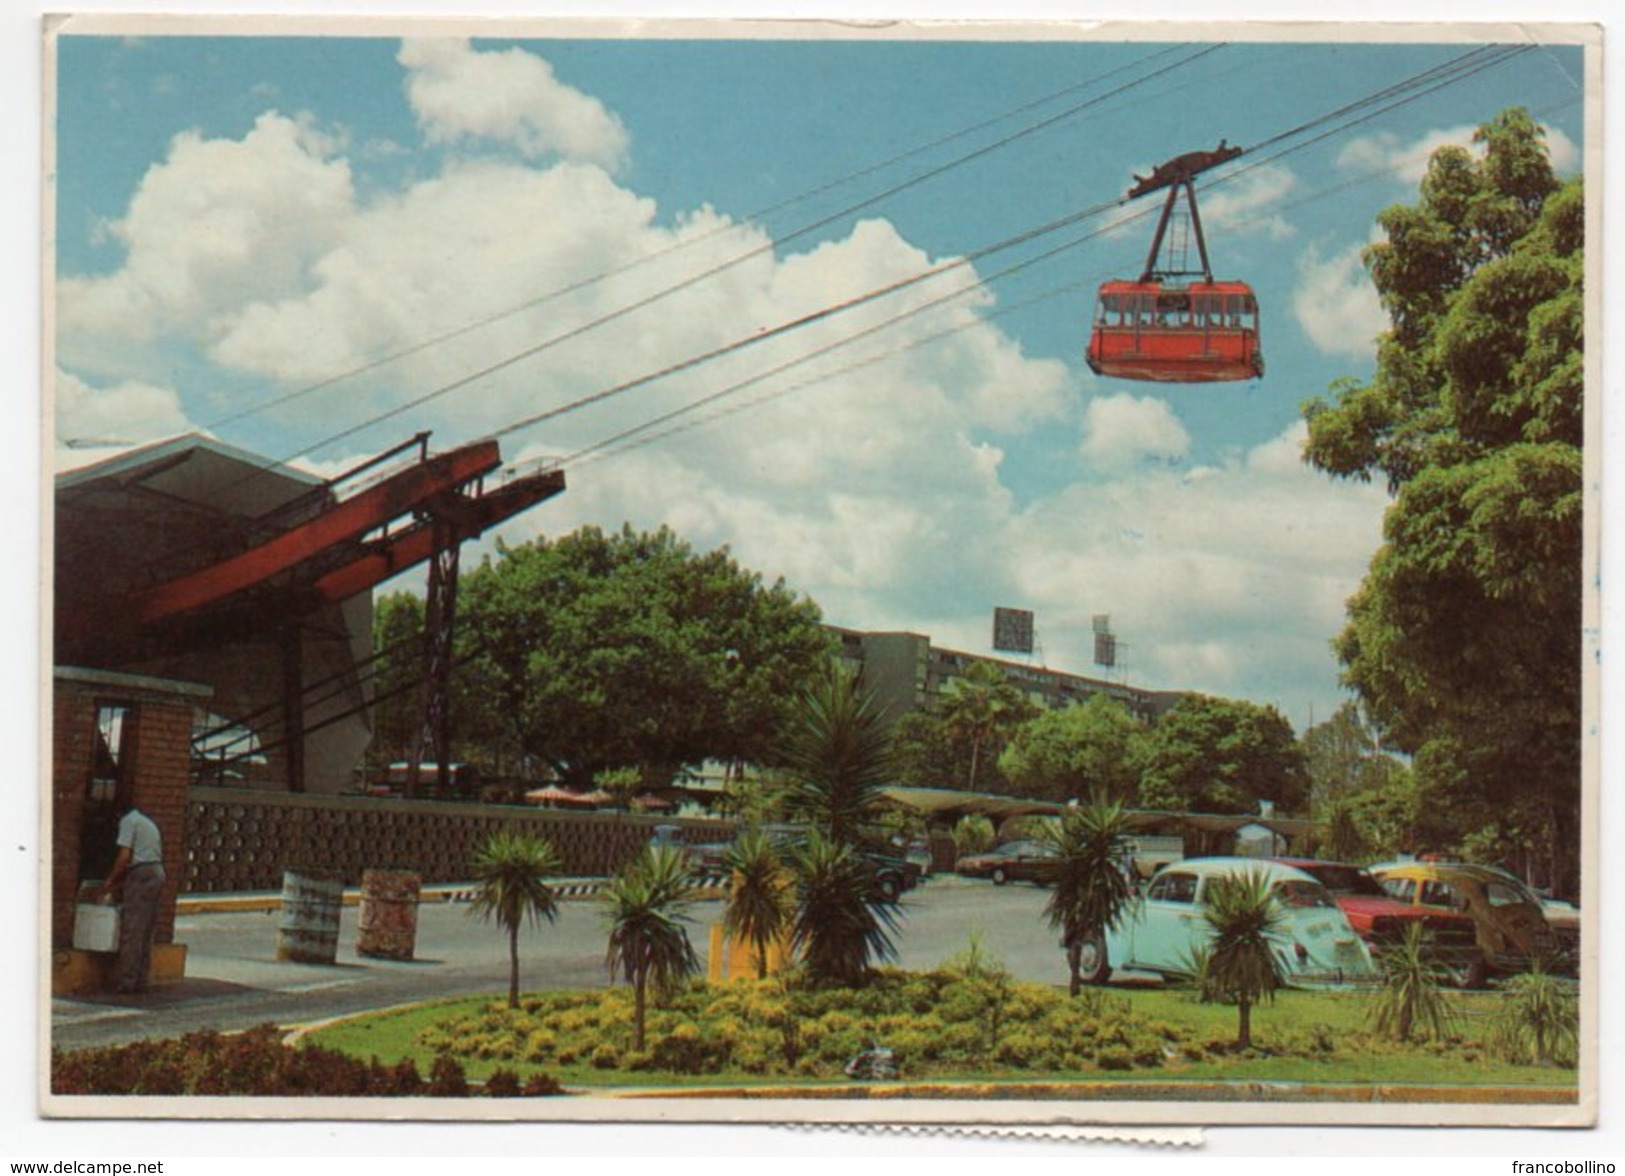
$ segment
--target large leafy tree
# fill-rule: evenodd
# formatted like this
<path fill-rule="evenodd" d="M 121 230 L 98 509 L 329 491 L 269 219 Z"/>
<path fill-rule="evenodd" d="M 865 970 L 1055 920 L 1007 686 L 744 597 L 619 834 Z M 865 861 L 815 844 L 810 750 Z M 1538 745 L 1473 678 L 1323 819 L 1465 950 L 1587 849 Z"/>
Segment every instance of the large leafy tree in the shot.
<path fill-rule="evenodd" d="M 499 548 L 497 557 L 464 577 L 460 599 L 460 637 L 466 657 L 457 674 L 480 685 L 487 705 L 520 750 L 570 782 L 585 784 L 604 768 L 635 767 L 649 780 L 710 758 L 753 761 L 766 757 L 798 683 L 830 656 L 830 643 L 812 603 L 739 567 L 725 550 L 699 554 L 669 531 L 607 534 L 591 526 L 561 538 Z"/>
<path fill-rule="evenodd" d="M 998 761 L 1015 794 L 1061 801 L 1101 792 L 1118 800 L 1132 799 L 1137 791 L 1148 731 L 1121 703 L 1105 695 L 1093 695 L 1084 703 L 1047 711 L 1018 728 Z"/>
<path fill-rule="evenodd" d="M 1255 811 L 1259 801 L 1269 801 L 1284 813 L 1305 811 L 1308 800 L 1308 776 L 1295 734 L 1278 709 L 1249 702 L 1189 694 L 1158 721 L 1149 734 L 1139 800 L 1143 807 L 1179 811 L 1238 813 Z"/>
<path fill-rule="evenodd" d="M 1545 848 L 1552 881 L 1572 885 L 1579 802 L 1583 488 L 1582 479 L 1584 201 L 1580 179 L 1561 184 L 1551 169 L 1538 125 L 1522 110 L 1507 110 L 1477 130 L 1482 155 L 1447 147 L 1433 155 L 1416 203 L 1387 209 L 1379 218 L 1386 237 L 1367 251 L 1366 263 L 1392 323 L 1380 342 L 1374 378 L 1338 387 L 1333 402 L 1309 401 L 1307 460 L 1334 475 L 1363 479 L 1382 476 L 1395 497 L 1385 519 L 1384 536 L 1336 644 L 1347 678 L 1395 746 L 1411 755 L 1430 810 L 1454 813 L 1453 826 L 1505 851 L 1531 840 Z"/>
<path fill-rule="evenodd" d="M 1402 762 L 1382 749 L 1379 734 L 1366 719 L 1357 701 L 1347 700 L 1326 720 L 1309 727 L 1301 741 L 1311 788 L 1311 808 L 1318 817 L 1337 802 L 1368 791 L 1383 789 L 1395 773 L 1403 769 Z"/>

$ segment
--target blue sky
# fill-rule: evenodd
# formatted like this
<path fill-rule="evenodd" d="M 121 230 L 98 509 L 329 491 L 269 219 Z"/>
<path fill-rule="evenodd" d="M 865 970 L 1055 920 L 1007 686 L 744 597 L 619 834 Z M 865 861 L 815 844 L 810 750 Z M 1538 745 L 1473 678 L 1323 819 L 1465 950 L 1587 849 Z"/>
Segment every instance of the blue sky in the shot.
<path fill-rule="evenodd" d="M 1223 138 L 1246 148 L 1464 53 L 1471 44 L 1228 43 L 1029 41 L 464 40 L 68 36 L 58 40 L 56 421 L 62 461 L 84 461 L 86 441 L 136 442 L 201 427 L 248 449 L 336 471 L 425 427 L 445 447 L 909 276 L 1121 195 L 1136 170 Z M 1140 270 L 1151 224 L 1127 225 L 870 338 L 819 362 L 722 402 L 749 409 L 570 469 L 570 492 L 505 527 L 510 541 L 590 524 L 671 525 L 701 548 L 727 543 L 743 563 L 814 597 L 836 624 L 924 631 L 941 644 L 985 652 L 994 605 L 1033 608 L 1047 664 L 1090 673 L 1089 617 L 1112 614 L 1130 682 L 1273 702 L 1299 727 L 1341 699 L 1329 643 L 1380 535 L 1382 488 L 1334 483 L 1301 466 L 1299 405 L 1343 376 L 1367 376 L 1381 316 L 1357 261 L 1381 207 L 1412 199 L 1424 154 L 1512 104 L 1541 118 L 1560 170 L 1577 171 L 1584 142 L 1581 51 L 1549 44 L 1277 160 L 1203 191 L 1202 207 L 1217 276 L 1250 281 L 1262 303 L 1268 375 L 1254 383 L 1173 388 L 1096 379 L 1081 362 L 1093 287 Z M 568 453 L 879 323 L 895 312 L 887 301 L 502 439 L 509 460 Z M 746 253 L 715 277 L 440 397 L 435 389 Z M 1128 82 L 1136 87 L 849 216 L 839 210 Z M 403 349 L 489 319 L 487 326 L 253 416 L 229 418 Z M 606 280 L 516 316 L 493 318 L 569 284 L 609 273 Z M 913 306 L 966 280 L 965 268 L 900 298 Z M 977 260 L 982 279 L 1044 246 Z M 427 396 L 422 406 L 352 434 L 367 419 Z M 945 143 L 943 139 L 1025 106 L 1027 111 Z M 1107 227 L 1097 218 L 1043 244 Z M 823 185 L 917 152 L 827 191 Z"/>

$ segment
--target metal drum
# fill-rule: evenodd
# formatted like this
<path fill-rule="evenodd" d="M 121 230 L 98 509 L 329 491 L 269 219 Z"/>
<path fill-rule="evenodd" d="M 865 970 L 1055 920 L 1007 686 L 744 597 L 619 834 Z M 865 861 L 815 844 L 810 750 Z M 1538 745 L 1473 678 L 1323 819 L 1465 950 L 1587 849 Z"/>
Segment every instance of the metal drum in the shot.
<path fill-rule="evenodd" d="M 278 960 L 304 963 L 333 964 L 336 958 L 338 932 L 343 899 L 342 877 L 334 872 L 285 870 L 283 875 L 282 920 L 279 928 L 277 955 Z"/>
<path fill-rule="evenodd" d="M 366 870 L 363 875 L 358 921 L 357 951 L 359 955 L 394 960 L 412 960 L 414 953 L 420 886 L 419 876 L 416 872 L 385 870 Z"/>

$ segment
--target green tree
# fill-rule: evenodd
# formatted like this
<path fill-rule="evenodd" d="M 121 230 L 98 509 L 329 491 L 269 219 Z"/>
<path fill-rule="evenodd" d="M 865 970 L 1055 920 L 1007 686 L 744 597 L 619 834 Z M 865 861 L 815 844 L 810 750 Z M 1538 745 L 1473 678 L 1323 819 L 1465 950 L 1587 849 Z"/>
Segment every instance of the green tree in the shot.
<path fill-rule="evenodd" d="M 519 749 L 569 782 L 585 785 L 603 768 L 637 767 L 648 781 L 709 759 L 763 762 L 797 684 L 831 656 L 831 642 L 812 603 L 739 567 L 724 549 L 699 555 L 667 529 L 641 535 L 628 528 L 610 536 L 590 526 L 560 539 L 499 548 L 496 558 L 462 578 L 460 639 L 466 660 L 457 673 L 481 684 L 487 706 Z"/>
<path fill-rule="evenodd" d="M 686 855 L 672 846 L 653 846 L 614 876 L 604 889 L 605 921 L 609 930 L 607 960 L 611 980 L 623 975 L 634 988 L 633 1050 L 642 1051 L 645 1045 L 647 999 L 652 992 L 657 1002 L 675 992 L 686 977 L 698 970 L 699 962 L 684 925 L 689 920 L 684 912 L 693 895 Z"/>
<path fill-rule="evenodd" d="M 889 744 L 884 712 L 858 676 L 830 658 L 812 675 L 783 726 L 774 751 L 792 785 L 787 800 L 790 809 L 836 844 L 857 846 L 871 840 L 884 803 L 883 788 L 889 781 Z"/>
<path fill-rule="evenodd" d="M 936 705 L 948 730 L 969 746 L 969 762 L 962 786 L 968 791 L 982 790 L 985 764 L 996 763 L 1005 743 L 1013 731 L 1035 713 L 1035 707 L 1009 679 L 1003 670 L 990 662 L 974 661 L 967 667 L 965 673 L 949 681 Z"/>
<path fill-rule="evenodd" d="M 1082 703 L 1044 712 L 1017 728 L 999 759 L 999 767 L 1016 795 L 1063 801 L 1101 790 L 1111 797 L 1126 800 L 1136 795 L 1148 737 L 1147 730 L 1119 701 L 1098 693 Z"/>
<path fill-rule="evenodd" d="M 1107 930 L 1116 926 L 1136 894 L 1124 862 L 1124 840 L 1129 830 L 1128 817 L 1121 803 L 1098 792 L 1088 805 L 1065 809 L 1059 822 L 1046 825 L 1044 837 L 1056 853 L 1058 868 L 1044 913 L 1052 929 L 1059 930 L 1068 963 L 1070 995 L 1077 996 L 1085 977 L 1092 983 L 1104 983 L 1111 973 L 1104 940 Z"/>
<path fill-rule="evenodd" d="M 1309 727 L 1304 734 L 1301 743 L 1310 784 L 1310 808 L 1318 815 L 1335 801 L 1385 785 L 1388 776 L 1400 762 L 1381 749 L 1379 732 L 1365 719 L 1357 700 L 1345 700 L 1329 719 Z"/>
<path fill-rule="evenodd" d="M 374 666 L 372 719 L 372 735 L 367 758 L 374 767 L 384 767 L 392 763 L 411 759 L 423 723 L 421 683 L 424 675 L 423 619 L 424 609 L 422 598 L 403 592 L 380 596 L 373 606 L 373 640 Z"/>
<path fill-rule="evenodd" d="M 1579 825 L 1583 508 L 1584 194 L 1579 178 L 1561 184 L 1550 167 L 1540 129 L 1526 113 L 1514 108 L 1478 128 L 1482 159 L 1454 146 L 1434 153 L 1415 204 L 1389 208 L 1378 217 L 1386 237 L 1366 251 L 1367 266 L 1392 324 L 1380 341 L 1374 379 L 1337 385 L 1333 402 L 1309 401 L 1307 460 L 1331 474 L 1363 480 L 1382 475 L 1394 497 L 1385 519 L 1384 541 L 1349 609 L 1349 621 L 1335 644 L 1346 676 L 1394 747 L 1413 756 L 1428 811 L 1451 813 L 1463 833 L 1491 823 L 1542 845 L 1554 880 L 1572 887 Z"/>
<path fill-rule="evenodd" d="M 892 724 L 892 748 L 895 782 L 905 786 L 964 790 L 971 776 L 973 758 L 977 759 L 976 772 L 979 791 L 1008 795 L 1013 789 L 999 767 L 996 756 L 990 763 L 989 757 L 967 734 L 951 727 L 942 708 L 909 711 Z"/>
<path fill-rule="evenodd" d="M 1211 932 L 1202 978 L 1204 1000 L 1234 1000 L 1238 1007 L 1237 1049 L 1251 1049 L 1251 1008 L 1261 999 L 1272 999 L 1281 982 L 1274 954 L 1282 920 L 1267 873 L 1254 867 L 1240 873 L 1212 878 L 1205 891 L 1201 913 Z"/>
<path fill-rule="evenodd" d="M 557 913 L 557 896 L 545 879 L 558 874 L 561 865 L 549 841 L 505 826 L 487 837 L 476 848 L 470 868 L 476 892 L 469 914 L 487 921 L 495 921 L 508 935 L 510 968 L 508 1002 L 510 1009 L 519 1007 L 519 931 L 526 921 L 536 926 L 542 918 L 553 923 Z"/>
<path fill-rule="evenodd" d="M 746 829 L 730 847 L 724 862 L 731 877 L 723 924 L 728 934 L 753 946 L 758 978 L 766 978 L 769 947 L 783 936 L 790 926 L 794 911 L 791 881 L 787 867 L 770 838 L 759 829 Z"/>
<path fill-rule="evenodd" d="M 1258 801 L 1270 801 L 1282 812 L 1304 812 L 1308 798 L 1308 779 L 1299 743 L 1284 717 L 1276 709 L 1243 701 L 1188 694 L 1155 724 L 1148 738 L 1139 800 L 1143 807 L 1176 811 L 1239 813 L 1255 811 Z"/>
<path fill-rule="evenodd" d="M 872 962 L 896 960 L 896 950 L 892 935 L 897 929 L 897 906 L 875 892 L 872 867 L 852 845 L 830 838 L 817 828 L 793 852 L 795 912 L 791 928 L 792 944 L 812 984 L 854 987 L 866 982 Z"/>

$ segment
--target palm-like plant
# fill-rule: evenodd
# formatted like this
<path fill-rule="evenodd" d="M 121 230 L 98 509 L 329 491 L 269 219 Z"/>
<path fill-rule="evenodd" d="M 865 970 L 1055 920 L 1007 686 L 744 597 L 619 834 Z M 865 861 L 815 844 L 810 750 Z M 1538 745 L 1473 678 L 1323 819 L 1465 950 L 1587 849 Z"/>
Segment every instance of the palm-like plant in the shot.
<path fill-rule="evenodd" d="M 805 689 L 782 736 L 778 748 L 783 765 L 792 782 L 789 798 L 790 807 L 833 842 L 852 846 L 863 841 L 879 815 L 882 788 L 889 780 L 889 739 L 883 725 L 884 715 L 872 692 L 864 688 L 858 677 L 832 660 L 825 671 Z"/>
<path fill-rule="evenodd" d="M 525 921 L 535 925 L 542 919 L 553 922 L 557 913 L 556 895 L 545 879 L 557 874 L 561 865 L 550 843 L 545 839 L 507 827 L 493 833 L 477 846 L 470 866 L 476 891 L 469 914 L 487 921 L 494 921 L 508 934 L 510 963 L 508 1007 L 519 1007 L 519 931 Z"/>
<path fill-rule="evenodd" d="M 1122 862 L 1122 843 L 1128 829 L 1128 817 L 1121 803 L 1097 794 L 1087 806 L 1066 809 L 1059 824 L 1045 825 L 1041 837 L 1056 853 L 1058 872 L 1044 912 L 1052 929 L 1060 930 L 1069 968 L 1071 996 L 1077 996 L 1086 975 L 1090 983 L 1104 983 L 1110 972 L 1105 943 L 1105 932 L 1116 925 L 1136 893 Z"/>
<path fill-rule="evenodd" d="M 1207 999 L 1234 999 L 1238 1006 L 1238 1049 L 1251 1048 L 1250 1017 L 1252 1005 L 1261 999 L 1271 999 L 1281 982 L 1274 953 L 1282 921 L 1267 872 L 1255 868 L 1232 875 L 1212 878 L 1203 899 L 1203 915 L 1212 933 L 1205 979 Z"/>
<path fill-rule="evenodd" d="M 687 976 L 698 969 L 699 962 L 684 925 L 688 920 L 683 912 L 692 894 L 686 855 L 672 846 L 653 846 L 614 877 L 601 893 L 608 906 L 604 917 L 609 930 L 607 962 L 612 980 L 623 975 L 632 985 L 634 993 L 633 1050 L 644 1049 L 647 999 L 651 990 L 658 1001 L 673 992 Z"/>
<path fill-rule="evenodd" d="M 1402 938 L 1382 950 L 1383 986 L 1373 1010 L 1373 1019 L 1378 1032 L 1404 1042 L 1411 1040 L 1414 1034 L 1441 1040 L 1447 1036 L 1451 1026 L 1451 1011 L 1440 985 L 1440 969 L 1430 957 L 1428 941 L 1420 924 L 1410 923 Z"/>
<path fill-rule="evenodd" d="M 725 863 L 731 878 L 724 923 L 727 934 L 753 946 L 758 979 L 766 977 L 768 948 L 784 934 L 791 922 L 793 896 L 786 866 L 770 839 L 760 829 L 748 829 L 729 848 Z"/>
<path fill-rule="evenodd" d="M 895 960 L 896 950 L 890 935 L 897 929 L 896 905 L 875 893 L 870 864 L 853 848 L 814 830 L 794 854 L 795 913 L 791 928 L 792 943 L 814 983 L 854 987 L 866 980 L 872 960 Z"/>
<path fill-rule="evenodd" d="M 1537 967 L 1530 971 L 1515 977 L 1507 985 L 1501 1008 L 1492 1025 L 1491 1047 L 1504 1058 L 1521 1064 L 1570 1067 L 1577 1064 L 1579 1049 L 1579 993 L 1573 983 Z"/>
<path fill-rule="evenodd" d="M 1000 668 L 986 662 L 973 662 L 962 676 L 951 681 L 943 693 L 941 703 L 943 717 L 949 728 L 959 737 L 969 741 L 971 752 L 966 789 L 975 792 L 984 750 L 989 740 L 1002 730 L 1008 730 L 1028 718 L 1032 711 L 1031 705 Z"/>

